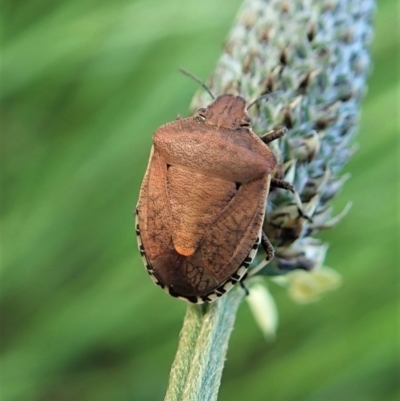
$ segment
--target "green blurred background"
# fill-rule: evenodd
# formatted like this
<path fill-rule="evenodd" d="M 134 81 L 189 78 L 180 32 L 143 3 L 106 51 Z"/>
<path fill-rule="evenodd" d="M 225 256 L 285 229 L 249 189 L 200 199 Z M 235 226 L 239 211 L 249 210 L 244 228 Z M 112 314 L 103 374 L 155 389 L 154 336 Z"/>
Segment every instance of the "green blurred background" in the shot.
<path fill-rule="evenodd" d="M 186 304 L 169 297 L 152 284 L 137 252 L 132 213 L 148 158 L 152 132 L 160 125 L 186 112 L 197 85 L 176 72 L 179 65 L 204 78 L 211 72 L 241 1 L 149 0 L 37 0 L 3 2 L 2 130 L 5 135 L 1 147 L 2 177 L 1 376 L 1 401 L 94 401 L 163 400 Z M 340 400 L 381 401 L 397 400 L 399 372 L 395 335 L 398 286 L 396 244 L 396 113 L 396 93 L 399 89 L 395 16 L 396 0 L 379 1 L 376 17 L 376 37 L 373 47 L 374 68 L 363 108 L 359 135 L 360 149 L 346 169 L 353 176 L 334 204 L 337 212 L 351 199 L 355 205 L 340 225 L 321 236 L 331 244 L 326 263 L 344 276 L 344 285 L 318 302 L 304 306 L 293 303 L 282 288 L 270 284 L 281 314 L 277 340 L 266 344 L 245 303 L 241 307 L 231 341 L 219 400 L 320 401 Z"/>

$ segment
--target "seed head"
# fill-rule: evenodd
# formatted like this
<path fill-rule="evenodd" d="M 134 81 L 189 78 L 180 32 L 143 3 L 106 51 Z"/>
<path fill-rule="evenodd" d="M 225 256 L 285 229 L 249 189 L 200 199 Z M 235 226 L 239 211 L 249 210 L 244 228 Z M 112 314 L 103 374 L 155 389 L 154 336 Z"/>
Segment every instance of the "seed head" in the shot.
<path fill-rule="evenodd" d="M 340 172 L 357 148 L 353 144 L 353 137 L 357 127 L 360 103 L 366 89 L 366 80 L 370 66 L 369 49 L 372 38 L 372 17 L 375 3 L 371 0 L 357 1 L 337 0 L 311 0 L 304 2 L 291 2 L 280 0 L 249 0 L 244 2 L 226 42 L 223 53 L 209 82 L 210 90 L 218 95 L 225 93 L 238 94 L 249 101 L 268 93 L 274 94 L 266 100 L 258 102 L 250 111 L 254 131 L 260 135 L 274 128 L 287 127 L 287 135 L 269 144 L 279 164 L 273 176 L 291 182 L 299 193 L 305 212 L 311 221 L 301 216 L 291 194 L 281 189 L 272 189 L 269 195 L 264 229 L 275 248 L 275 258 L 260 274 L 277 275 L 296 269 L 312 271 L 323 265 L 327 245 L 313 237 L 321 230 L 331 228 L 347 213 L 349 205 L 337 217 L 332 217 L 331 201 L 338 193 L 349 176 Z M 194 99 L 192 106 L 196 110 L 210 102 L 207 94 L 200 93 Z"/>

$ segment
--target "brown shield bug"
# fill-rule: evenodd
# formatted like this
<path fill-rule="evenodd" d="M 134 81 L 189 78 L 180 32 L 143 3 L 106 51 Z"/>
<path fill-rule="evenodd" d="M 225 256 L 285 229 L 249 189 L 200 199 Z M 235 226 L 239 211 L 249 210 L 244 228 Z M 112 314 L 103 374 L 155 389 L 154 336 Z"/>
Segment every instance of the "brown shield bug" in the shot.
<path fill-rule="evenodd" d="M 202 84 L 215 100 L 205 108 L 201 108 L 195 116 L 174 121 L 161 126 L 153 135 L 153 145 L 147 170 L 142 184 L 136 212 L 136 230 L 140 252 L 148 272 L 154 281 L 171 295 L 196 303 L 211 302 L 225 293 L 236 283 L 243 279 L 256 254 L 260 241 L 266 251 L 268 259 L 273 259 L 274 250 L 262 230 L 267 196 L 271 185 L 295 191 L 290 184 L 270 177 L 276 165 L 275 156 L 266 144 L 284 135 L 285 129 L 272 131 L 260 138 L 251 130 L 251 121 L 247 113 L 246 102 L 242 97 L 225 94 L 215 99 L 206 86 Z"/>

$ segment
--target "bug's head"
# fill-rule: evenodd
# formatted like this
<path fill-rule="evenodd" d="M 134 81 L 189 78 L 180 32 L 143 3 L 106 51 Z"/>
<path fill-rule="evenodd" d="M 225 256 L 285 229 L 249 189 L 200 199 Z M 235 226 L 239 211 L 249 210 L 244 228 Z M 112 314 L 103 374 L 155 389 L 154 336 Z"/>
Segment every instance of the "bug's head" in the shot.
<path fill-rule="evenodd" d="M 225 94 L 217 97 L 208 107 L 199 109 L 197 114 L 209 124 L 231 129 L 247 128 L 251 126 L 251 120 L 248 116 L 246 109 L 246 101 L 242 98 L 243 97 Z"/>

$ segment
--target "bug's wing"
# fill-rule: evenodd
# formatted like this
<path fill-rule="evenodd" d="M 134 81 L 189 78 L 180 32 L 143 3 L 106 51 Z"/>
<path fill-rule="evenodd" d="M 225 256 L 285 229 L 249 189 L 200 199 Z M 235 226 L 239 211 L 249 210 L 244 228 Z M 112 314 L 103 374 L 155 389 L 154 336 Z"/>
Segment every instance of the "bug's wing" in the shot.
<path fill-rule="evenodd" d="M 140 229 L 140 237 L 148 259 L 153 259 L 165 251 L 168 247 L 171 241 L 171 234 L 170 230 L 171 224 L 171 215 L 167 193 L 166 182 L 167 165 L 160 155 L 154 149 L 153 148 L 149 163 L 142 185 L 138 205 L 138 222 Z"/>
<path fill-rule="evenodd" d="M 200 245 L 204 236 L 208 232 L 209 228 L 227 206 L 236 193 L 236 187 L 235 183 L 208 176 L 188 170 L 188 169 L 175 166 L 169 166 L 167 174 L 167 188 L 170 206 L 172 226 L 171 227 L 172 237 L 175 249 L 181 254 L 186 256 L 194 254 Z"/>
<path fill-rule="evenodd" d="M 154 281 L 168 291 L 171 295 L 184 297 L 192 302 L 199 302 L 198 295 L 209 292 L 219 284 L 212 271 L 205 269 L 199 252 L 188 258 L 177 253 L 173 246 L 171 226 L 173 227 L 167 188 L 167 165 L 161 156 L 153 148 L 148 167 L 141 189 L 137 210 L 137 231 L 140 249 L 147 269 Z"/>
<path fill-rule="evenodd" d="M 242 185 L 237 192 L 235 196 L 217 220 L 210 226 L 210 230 L 205 235 L 201 248 L 204 266 L 209 270 L 211 270 L 219 282 L 223 282 L 234 273 L 249 254 L 251 250 L 260 234 L 265 212 L 265 205 L 270 183 L 270 177 L 268 176 Z"/>

